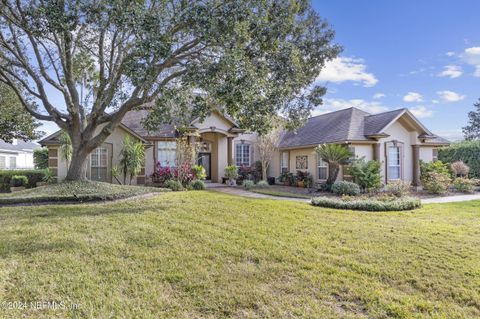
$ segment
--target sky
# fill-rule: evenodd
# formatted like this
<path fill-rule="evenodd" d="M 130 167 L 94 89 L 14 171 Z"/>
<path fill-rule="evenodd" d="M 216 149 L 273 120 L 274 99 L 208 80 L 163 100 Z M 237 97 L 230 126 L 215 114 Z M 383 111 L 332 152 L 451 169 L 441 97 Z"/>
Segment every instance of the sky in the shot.
<path fill-rule="evenodd" d="M 480 96 L 480 1 L 476 0 L 390 0 L 318 0 L 312 2 L 313 7 L 332 27 L 336 32 L 335 42 L 341 45 L 344 49 L 338 58 L 328 63 L 317 79 L 317 83 L 324 85 L 328 88 L 323 105 L 314 110 L 313 115 L 354 106 L 373 113 L 402 108 L 408 108 L 433 132 L 453 141 L 462 138 L 461 128 L 467 124 L 467 112 L 473 109 L 473 104 Z M 41 128 L 49 134 L 57 130 L 56 124 L 48 123 Z"/>
<path fill-rule="evenodd" d="M 335 42 L 341 45 L 344 50 L 337 59 L 328 63 L 317 79 L 317 83 L 327 86 L 327 93 L 324 99 L 324 104 L 314 111 L 314 115 L 353 106 L 375 113 L 401 108 L 408 108 L 433 132 L 451 140 L 457 140 L 462 138 L 461 128 L 467 124 L 469 111 L 473 110 L 473 105 L 480 97 L 480 1 L 457 0 L 453 1 L 437 0 L 408 1 L 362 0 L 324 0 L 311 2 L 320 16 L 328 22 L 336 32 Z"/>

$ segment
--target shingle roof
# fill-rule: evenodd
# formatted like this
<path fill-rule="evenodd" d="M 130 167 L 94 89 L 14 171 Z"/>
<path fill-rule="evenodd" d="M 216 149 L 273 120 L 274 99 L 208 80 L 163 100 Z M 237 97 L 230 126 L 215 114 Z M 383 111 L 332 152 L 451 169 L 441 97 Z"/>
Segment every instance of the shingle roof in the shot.
<path fill-rule="evenodd" d="M 309 118 L 305 124 L 295 132 L 286 132 L 281 140 L 279 144 L 279 148 L 289 148 L 347 141 L 369 141 L 368 135 L 383 134 L 382 130 L 389 124 L 407 110 L 401 109 L 381 113 L 373 115 L 359 109 L 353 107 Z M 448 144 L 448 141 L 437 136 L 435 139 L 431 139 L 427 142 L 434 144 Z"/>
<path fill-rule="evenodd" d="M 2 140 L 0 140 L 0 150 L 17 151 L 32 151 L 40 147 L 40 145 L 36 143 L 30 141 L 26 142 L 22 140 L 18 140 L 16 145 L 8 143 Z"/>
<path fill-rule="evenodd" d="M 165 124 L 159 126 L 155 131 L 149 132 L 145 129 L 142 123 L 144 119 L 148 116 L 148 110 L 139 110 L 137 111 L 130 111 L 126 114 L 122 120 L 122 124 L 123 124 L 141 136 L 146 138 L 151 137 L 176 137 L 176 131 L 173 125 Z"/>

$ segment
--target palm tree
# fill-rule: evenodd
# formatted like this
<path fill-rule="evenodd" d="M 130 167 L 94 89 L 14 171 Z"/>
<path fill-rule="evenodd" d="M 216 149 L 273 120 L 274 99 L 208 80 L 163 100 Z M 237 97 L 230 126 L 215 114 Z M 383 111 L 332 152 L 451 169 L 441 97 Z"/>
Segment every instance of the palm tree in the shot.
<path fill-rule="evenodd" d="M 341 165 L 347 164 L 349 159 L 352 155 L 348 148 L 343 145 L 337 144 L 322 144 L 315 148 L 316 153 L 326 162 L 328 163 L 328 170 L 329 174 L 326 183 L 329 188 L 335 181 L 338 175 L 339 170 Z"/>
<path fill-rule="evenodd" d="M 121 170 L 124 176 L 123 184 L 126 184 L 126 178 L 129 177 L 129 184 L 131 184 L 133 178 L 139 174 L 145 162 L 145 151 L 143 143 L 130 140 L 128 136 L 124 140 L 122 151 L 121 149 L 121 158 L 120 162 Z M 114 174 L 119 175 L 114 170 Z"/>

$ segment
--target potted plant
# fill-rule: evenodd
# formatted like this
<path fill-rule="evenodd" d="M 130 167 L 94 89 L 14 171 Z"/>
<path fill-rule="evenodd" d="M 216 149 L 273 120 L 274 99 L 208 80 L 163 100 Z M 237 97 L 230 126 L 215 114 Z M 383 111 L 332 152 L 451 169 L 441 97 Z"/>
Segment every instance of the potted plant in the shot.
<path fill-rule="evenodd" d="M 305 187 L 305 179 L 308 175 L 309 173 L 298 170 L 297 173 L 297 187 Z"/>
<path fill-rule="evenodd" d="M 227 185 L 231 186 L 235 186 L 236 184 L 236 180 L 238 177 L 238 171 L 237 167 L 233 165 L 228 165 L 230 166 L 226 166 L 224 172 L 225 170 L 225 176 L 227 179 Z"/>
<path fill-rule="evenodd" d="M 21 191 L 26 189 L 26 185 L 28 184 L 28 180 L 27 176 L 21 175 L 13 175 L 10 182 L 11 187 L 10 189 L 12 192 Z"/>

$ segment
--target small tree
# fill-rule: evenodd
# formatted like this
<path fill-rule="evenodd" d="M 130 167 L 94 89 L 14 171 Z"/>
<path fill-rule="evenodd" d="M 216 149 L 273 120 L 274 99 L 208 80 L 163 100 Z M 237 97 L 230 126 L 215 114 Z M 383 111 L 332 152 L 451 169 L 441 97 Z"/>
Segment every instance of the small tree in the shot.
<path fill-rule="evenodd" d="M 129 184 L 131 184 L 133 178 L 139 174 L 145 162 L 145 149 L 143 143 L 130 140 L 131 139 L 127 136 L 124 141 L 123 146 L 121 153 L 120 167 L 124 177 L 123 184 L 126 184 L 127 176 L 129 179 Z"/>
<path fill-rule="evenodd" d="M 262 172 L 262 180 L 267 181 L 267 172 L 274 153 L 279 143 L 282 132 L 282 126 L 276 125 L 273 129 L 268 132 L 264 134 L 259 135 L 256 144 L 259 156 L 259 161 L 261 162 Z"/>
<path fill-rule="evenodd" d="M 463 127 L 463 133 L 466 140 L 471 140 L 480 139 L 480 98 L 479 101 L 475 103 L 474 102 L 474 107 L 477 109 L 469 112 L 468 115 L 469 121 L 467 126 Z"/>
<path fill-rule="evenodd" d="M 47 169 L 48 167 L 48 150 L 49 149 L 45 148 L 34 149 L 33 159 L 34 157 L 34 164 L 36 169 Z"/>
<path fill-rule="evenodd" d="M 370 161 L 366 162 L 363 157 L 362 159 L 355 160 L 350 168 L 350 173 L 354 178 L 355 182 L 365 191 L 371 191 L 379 189 L 382 185 L 381 180 L 381 163 L 378 161 Z"/>
<path fill-rule="evenodd" d="M 337 144 L 324 144 L 316 147 L 315 150 L 318 155 L 326 162 L 328 163 L 328 167 L 329 173 L 326 183 L 329 188 L 330 188 L 337 178 L 339 171 L 341 165 L 347 164 L 349 160 L 352 155 L 348 148 L 343 145 Z"/>

